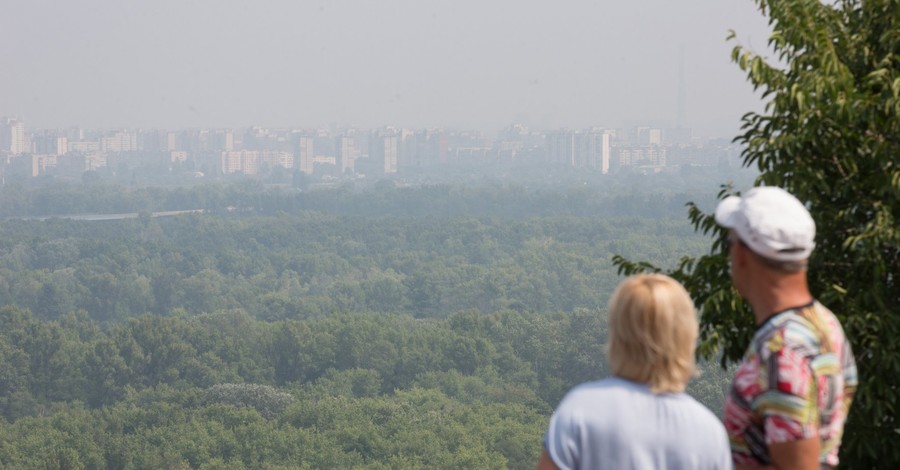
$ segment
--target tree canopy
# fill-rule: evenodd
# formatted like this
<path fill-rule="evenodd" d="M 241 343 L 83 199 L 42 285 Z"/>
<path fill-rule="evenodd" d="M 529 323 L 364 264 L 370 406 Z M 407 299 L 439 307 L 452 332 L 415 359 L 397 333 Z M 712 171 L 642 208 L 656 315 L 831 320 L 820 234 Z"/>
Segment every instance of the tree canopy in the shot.
<path fill-rule="evenodd" d="M 580 186 L 570 191 L 507 187 L 472 189 L 461 187 L 398 188 L 358 193 L 342 189 L 296 194 L 253 188 L 222 188 L 226 195 L 204 213 L 89 221 L 62 218 L 0 220 L 0 468 L 528 468 L 537 460 L 541 437 L 554 406 L 573 385 L 605 376 L 605 304 L 618 279 L 609 257 L 613 251 L 671 266 L 681 253 L 702 254 L 705 240 L 673 213 L 689 196 L 635 191 L 636 196 Z M 70 193 L 85 211 L 96 212 L 117 199 L 151 202 L 139 193 L 111 186 L 96 206 L 84 194 L 97 195 L 98 186 L 48 191 L 60 200 Z M 728 373 L 713 366 L 690 384 L 688 392 L 712 409 L 720 410 Z M 218 190 L 195 188 L 190 200 L 211 200 Z M 181 188 L 158 192 L 163 199 L 180 200 Z M 24 202 L 46 199 L 45 189 L 36 189 Z M 258 210 L 214 210 L 229 203 Z M 0 203 L 19 194 L 0 189 Z"/>
<path fill-rule="evenodd" d="M 843 467 L 886 468 L 900 462 L 900 449 L 895 444 L 900 429 L 900 354 L 896 340 L 900 330 L 900 231 L 897 224 L 900 217 L 900 11 L 900 0 L 841 0 L 833 2 L 814 0 L 755 0 L 773 30 L 768 45 L 774 57 L 736 45 L 732 57 L 765 101 L 764 111 L 744 114 L 742 132 L 734 140 L 745 145 L 742 157 L 744 165 L 761 170 L 756 184 L 782 186 L 807 203 L 817 224 L 816 249 L 810 261 L 809 280 L 813 292 L 841 318 L 856 354 L 861 382 L 845 433 L 840 457 Z M 684 282 L 703 313 L 702 324 L 705 353 L 724 350 L 724 361 L 738 360 L 753 331 L 752 315 L 730 285 L 726 255 L 721 251 L 724 231 L 706 214 L 691 203 L 688 214 L 696 229 L 715 238 L 708 255 L 684 259 L 672 275 Z M 636 263 L 616 258 L 623 273 L 653 268 L 647 263 Z M 720 199 L 733 191 L 725 185 Z"/>

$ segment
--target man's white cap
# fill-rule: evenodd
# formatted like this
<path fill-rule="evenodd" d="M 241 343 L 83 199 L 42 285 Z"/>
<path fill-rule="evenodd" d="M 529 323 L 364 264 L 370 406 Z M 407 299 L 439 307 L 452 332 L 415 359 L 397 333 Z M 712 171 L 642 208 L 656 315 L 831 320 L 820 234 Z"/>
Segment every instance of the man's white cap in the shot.
<path fill-rule="evenodd" d="M 734 230 L 738 236 L 751 250 L 765 258 L 781 261 L 798 261 L 808 259 L 815 246 L 815 223 L 805 206 L 794 196 L 781 188 L 764 186 L 754 188 L 746 192 L 742 197 L 730 196 L 721 201 L 715 210 L 715 220 L 719 225 Z"/>

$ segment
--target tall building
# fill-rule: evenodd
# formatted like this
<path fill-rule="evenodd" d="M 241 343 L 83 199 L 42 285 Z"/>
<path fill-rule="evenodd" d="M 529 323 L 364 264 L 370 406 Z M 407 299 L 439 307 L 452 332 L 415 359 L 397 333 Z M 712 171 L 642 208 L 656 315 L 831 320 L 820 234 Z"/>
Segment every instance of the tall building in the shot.
<path fill-rule="evenodd" d="M 366 165 L 368 171 L 378 172 L 382 174 L 393 174 L 398 172 L 400 149 L 400 140 L 399 133 L 396 129 L 390 128 L 374 131 L 370 136 L 368 158 L 370 163 Z"/>
<path fill-rule="evenodd" d="M 315 147 L 314 143 L 315 141 L 313 137 L 304 136 L 299 138 L 298 149 L 299 170 L 305 174 L 310 175 L 314 172 L 315 154 Z"/>
<path fill-rule="evenodd" d="M 264 165 L 266 170 L 270 171 L 276 167 L 281 167 L 286 169 L 290 169 L 294 167 L 294 155 L 288 152 L 276 150 L 259 151 L 259 160 L 261 167 Z"/>
<path fill-rule="evenodd" d="M 651 127 L 640 127 L 638 130 L 638 145 L 662 145 L 662 129 Z"/>
<path fill-rule="evenodd" d="M 210 135 L 209 142 L 209 149 L 215 151 L 230 151 L 234 150 L 234 138 L 233 131 L 229 130 L 217 130 Z"/>
<path fill-rule="evenodd" d="M 228 174 L 240 172 L 246 175 L 254 175 L 259 172 L 260 162 L 260 152 L 253 150 L 241 150 L 239 151 L 225 151 L 221 152 L 221 169 L 223 174 Z"/>
<path fill-rule="evenodd" d="M 348 171 L 354 171 L 355 167 L 355 163 L 360 154 L 358 142 L 354 137 L 346 136 L 336 137 L 335 145 L 336 147 L 336 155 L 337 163 L 342 174 Z"/>
<path fill-rule="evenodd" d="M 384 147 L 384 174 L 390 174 L 397 173 L 398 169 L 398 142 L 399 138 L 396 136 L 388 136 L 383 139 Z"/>
<path fill-rule="evenodd" d="M 26 139 L 23 121 L 17 118 L 3 118 L 0 122 L 0 151 L 6 151 L 13 155 L 25 153 L 28 151 L 29 147 Z"/>
<path fill-rule="evenodd" d="M 31 176 L 34 177 L 45 174 L 47 173 L 48 169 L 57 167 L 58 162 L 58 155 L 42 155 L 32 154 L 31 159 L 32 165 Z"/>
<path fill-rule="evenodd" d="M 100 151 L 100 146 L 99 142 L 95 141 L 68 141 L 67 146 L 67 152 L 89 153 L 96 152 Z"/>
<path fill-rule="evenodd" d="M 432 129 L 430 130 L 420 130 L 411 134 L 406 138 L 409 142 L 405 149 L 405 164 L 419 167 L 443 163 L 447 161 L 448 146 L 446 134 L 440 129 Z"/>
<path fill-rule="evenodd" d="M 138 150 L 137 141 L 138 141 L 136 133 L 128 131 L 120 131 L 100 139 L 100 150 L 110 152 L 129 152 Z"/>
<path fill-rule="evenodd" d="M 574 132 L 567 130 L 561 130 L 548 133 L 546 139 L 547 158 L 549 163 L 559 164 L 574 165 Z"/>
<path fill-rule="evenodd" d="M 667 164 L 667 149 L 663 147 L 651 145 L 649 146 L 624 146 L 618 149 L 617 164 L 621 167 L 627 166 L 638 167 L 665 167 Z"/>
<path fill-rule="evenodd" d="M 142 150 L 150 152 L 165 152 L 165 131 L 161 131 L 157 129 L 143 129 L 138 131 L 138 145 Z"/>
<path fill-rule="evenodd" d="M 106 153 L 102 153 L 91 154 L 84 157 L 84 171 L 94 171 L 107 166 L 108 162 Z"/>
<path fill-rule="evenodd" d="M 596 136 L 597 141 L 597 149 L 598 153 L 597 158 L 593 167 L 600 170 L 600 173 L 605 174 L 609 173 L 609 163 L 610 155 L 609 142 L 613 135 L 610 131 L 604 129 L 600 135 Z"/>
<path fill-rule="evenodd" d="M 56 134 L 48 132 L 42 134 L 33 136 L 32 143 L 32 150 L 34 154 L 43 155 L 52 155 L 57 156 L 65 154 L 68 149 L 68 139 L 64 136 L 60 136 Z"/>
<path fill-rule="evenodd" d="M 573 135 L 572 158 L 572 165 L 576 167 L 585 167 L 595 169 L 602 169 L 604 160 L 608 162 L 609 144 L 609 135 L 600 130 L 589 130 L 591 131 L 578 132 Z"/>
<path fill-rule="evenodd" d="M 548 133 L 546 139 L 547 158 L 550 163 L 562 164 L 575 167 L 597 169 L 602 173 L 608 173 L 610 158 L 610 143 L 611 133 L 607 130 L 598 128 L 581 131 L 560 130 Z"/>

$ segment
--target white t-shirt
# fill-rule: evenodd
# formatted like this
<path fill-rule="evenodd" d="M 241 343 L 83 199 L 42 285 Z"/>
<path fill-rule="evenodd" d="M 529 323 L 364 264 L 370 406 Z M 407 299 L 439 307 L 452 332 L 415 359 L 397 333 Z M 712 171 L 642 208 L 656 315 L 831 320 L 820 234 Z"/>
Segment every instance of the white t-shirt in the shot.
<path fill-rule="evenodd" d="M 549 456 L 560 469 L 678 469 L 693 470 L 733 468 L 728 438 L 722 423 L 712 412 L 685 393 L 652 393 L 647 385 L 628 381 L 615 376 L 606 379 L 577 386 L 566 395 L 551 418 L 544 444 Z"/>

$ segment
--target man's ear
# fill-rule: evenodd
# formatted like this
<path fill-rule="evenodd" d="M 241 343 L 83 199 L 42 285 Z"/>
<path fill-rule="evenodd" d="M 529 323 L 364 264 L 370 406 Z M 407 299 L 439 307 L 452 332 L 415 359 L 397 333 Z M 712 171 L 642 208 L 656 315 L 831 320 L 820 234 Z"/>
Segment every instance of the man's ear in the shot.
<path fill-rule="evenodd" d="M 749 249 L 743 242 L 737 241 L 732 249 L 731 258 L 732 256 L 732 263 L 742 267 L 745 267 L 750 260 L 753 255 L 749 250 Z"/>

